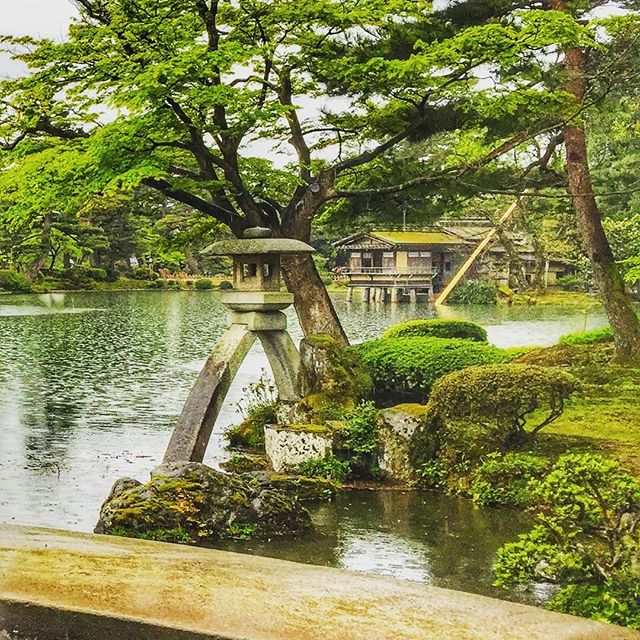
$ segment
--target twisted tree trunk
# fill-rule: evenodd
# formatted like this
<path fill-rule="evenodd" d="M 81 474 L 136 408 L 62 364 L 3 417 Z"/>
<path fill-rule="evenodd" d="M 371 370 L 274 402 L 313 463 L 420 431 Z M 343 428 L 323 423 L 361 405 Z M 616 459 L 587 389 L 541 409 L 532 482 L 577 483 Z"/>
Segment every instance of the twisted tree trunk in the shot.
<path fill-rule="evenodd" d="M 568 184 L 567 191 L 571 195 L 579 234 L 584 250 L 589 258 L 593 269 L 595 284 L 613 330 L 618 358 L 624 360 L 640 358 L 640 323 L 631 299 L 625 289 L 624 282 L 615 262 L 614 256 L 603 228 L 600 212 L 595 198 L 588 164 L 587 141 L 584 125 L 576 121 L 567 125 L 564 130 Z M 583 49 L 575 47 L 566 51 L 564 63 L 567 77 L 567 91 L 573 95 L 578 106 L 583 104 L 587 88 L 585 77 L 586 58 Z M 549 0 L 549 9 L 565 12 L 569 11 L 566 0 Z"/>

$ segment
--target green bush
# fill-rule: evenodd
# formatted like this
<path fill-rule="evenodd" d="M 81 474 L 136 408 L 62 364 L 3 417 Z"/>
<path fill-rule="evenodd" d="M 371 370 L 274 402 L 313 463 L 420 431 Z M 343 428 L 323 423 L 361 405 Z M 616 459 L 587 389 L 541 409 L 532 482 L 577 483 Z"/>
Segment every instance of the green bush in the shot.
<path fill-rule="evenodd" d="M 487 342 L 487 333 L 484 328 L 472 322 L 441 319 L 430 319 L 424 320 L 418 319 L 401 323 L 390 328 L 382 335 L 382 339 L 393 338 L 415 337 L 419 336 L 428 337 L 451 338 L 469 339 L 479 342 Z"/>
<path fill-rule="evenodd" d="M 456 287 L 448 298 L 448 302 L 452 304 L 471 304 L 486 305 L 497 304 L 498 294 L 498 288 L 495 284 L 490 282 L 469 280 L 462 283 Z"/>
<path fill-rule="evenodd" d="M 329 457 L 309 460 L 299 465 L 297 469 L 297 473 L 302 476 L 310 478 L 323 478 L 339 484 L 345 481 L 350 472 L 350 462 L 346 460 L 340 460 L 334 456 L 327 456 Z"/>
<path fill-rule="evenodd" d="M 159 278 L 155 280 L 154 280 L 149 283 L 149 288 L 152 289 L 165 289 L 166 287 L 166 282 L 163 278 Z"/>
<path fill-rule="evenodd" d="M 129 275 L 132 279 L 141 280 L 151 280 L 149 281 L 157 280 L 159 277 L 157 273 L 147 265 L 141 265 L 141 266 L 134 268 Z"/>
<path fill-rule="evenodd" d="M 220 282 L 219 287 L 220 290 L 229 290 L 233 289 L 233 285 L 230 281 L 226 280 L 224 280 Z"/>
<path fill-rule="evenodd" d="M 573 292 L 586 291 L 589 285 L 586 279 L 582 277 L 573 275 L 566 275 L 568 276 L 563 276 L 557 279 L 557 283 L 562 289 L 566 291 Z"/>
<path fill-rule="evenodd" d="M 527 453 L 511 452 L 504 454 L 496 452 L 488 455 L 484 461 L 474 472 L 470 492 L 471 496 L 476 503 L 485 506 L 520 508 L 527 507 L 530 503 L 530 495 L 529 486 L 532 481 L 542 478 L 548 470 L 549 464 L 548 459 Z"/>
<path fill-rule="evenodd" d="M 531 432 L 535 433 L 561 415 L 566 401 L 578 389 L 578 382 L 571 374 L 557 369 L 515 364 L 495 364 L 497 365 L 475 366 L 449 374 L 436 385 L 429 401 L 429 414 L 443 423 L 452 420 L 487 421 L 497 427 L 503 434 L 505 444 L 524 433 L 529 415 L 538 410 L 545 411 L 538 423 L 531 427 Z"/>
<path fill-rule="evenodd" d="M 473 365 L 503 362 L 507 357 L 504 351 L 490 345 L 466 340 L 424 337 L 379 339 L 367 342 L 352 347 L 358 354 L 373 380 L 374 394 L 381 404 L 390 405 L 405 402 L 423 402 L 430 392 L 433 385 L 438 379 L 451 372 Z"/>
<path fill-rule="evenodd" d="M 584 332 L 570 334 L 562 336 L 559 341 L 559 344 L 572 345 L 581 345 L 608 342 L 613 341 L 613 332 L 611 327 L 606 327 Z"/>
<path fill-rule="evenodd" d="M 244 419 L 242 423 L 227 430 L 225 436 L 231 447 L 254 449 L 262 449 L 264 445 L 264 426 L 277 423 L 276 407 L 277 393 L 276 386 L 263 370 L 259 379 L 243 389 L 243 399 L 238 403 L 237 407 Z"/>
<path fill-rule="evenodd" d="M 22 292 L 27 293 L 31 291 L 31 285 L 25 276 L 15 271 L 9 270 L 0 270 L 0 290 L 3 290 L 18 293 Z"/>
<path fill-rule="evenodd" d="M 213 289 L 213 282 L 209 279 L 198 279 L 195 283 L 195 289 L 198 290 L 209 290 Z"/>
<path fill-rule="evenodd" d="M 640 628 L 640 568 L 638 564 L 640 553 L 640 481 L 623 472 L 617 462 L 592 454 L 569 454 L 559 458 L 543 480 L 529 485 L 535 522 L 531 531 L 520 536 L 518 541 L 506 544 L 499 551 L 495 568 L 496 584 L 508 588 L 547 581 L 560 586 L 559 590 L 549 604 L 550 608 L 609 622 Z"/>
<path fill-rule="evenodd" d="M 343 442 L 344 446 L 356 455 L 370 454 L 377 450 L 377 424 L 378 410 L 373 402 L 363 402 L 347 415 L 344 424 L 344 437 Z"/>

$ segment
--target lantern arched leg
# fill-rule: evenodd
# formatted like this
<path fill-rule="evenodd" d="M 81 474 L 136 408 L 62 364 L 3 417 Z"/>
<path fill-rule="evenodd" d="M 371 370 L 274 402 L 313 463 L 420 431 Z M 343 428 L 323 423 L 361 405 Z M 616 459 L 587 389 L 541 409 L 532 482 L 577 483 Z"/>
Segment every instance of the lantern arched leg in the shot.
<path fill-rule="evenodd" d="M 191 391 L 179 418 L 164 457 L 163 463 L 185 462 L 189 461 L 202 462 L 215 423 L 232 382 L 239 368 L 258 336 L 244 324 L 233 324 L 224 334 L 212 352 Z"/>
<path fill-rule="evenodd" d="M 299 387 L 300 355 L 289 333 L 285 330 L 279 331 L 260 331 L 258 335 L 267 355 L 278 390 L 279 398 L 286 401 L 294 401 L 299 399 Z"/>

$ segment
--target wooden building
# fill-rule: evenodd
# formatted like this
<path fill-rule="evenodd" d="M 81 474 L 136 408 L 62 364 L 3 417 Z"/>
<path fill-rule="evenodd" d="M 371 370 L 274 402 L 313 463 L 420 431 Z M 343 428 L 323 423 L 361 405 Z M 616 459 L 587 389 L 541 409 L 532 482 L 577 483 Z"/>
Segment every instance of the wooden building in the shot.
<path fill-rule="evenodd" d="M 362 288 L 365 300 L 383 300 L 388 296 L 392 302 L 397 302 L 405 295 L 415 301 L 419 295 L 432 296 L 453 273 L 466 254 L 466 243 L 460 238 L 444 230 L 427 231 L 379 231 L 355 234 L 336 243 L 339 250 L 346 252 L 346 264 L 342 272 L 349 280 L 349 298 L 354 288 Z"/>
<path fill-rule="evenodd" d="M 440 291 L 491 228 L 490 221 L 478 219 L 443 220 L 437 228 L 426 230 L 378 231 L 357 233 L 334 243 L 343 256 L 340 272 L 348 281 L 348 300 L 352 297 L 353 289 L 362 289 L 364 300 L 380 301 L 388 299 L 395 302 L 407 299 L 414 301 L 420 296 L 431 298 Z M 479 258 L 470 275 L 492 280 L 498 284 L 512 284 L 515 254 L 524 279 L 531 282 L 538 267 L 531 241 L 522 235 L 511 233 L 508 238 L 503 235 L 503 241 L 496 241 Z M 560 262 L 547 260 L 544 269 L 546 283 L 555 284 L 557 277 L 566 274 L 568 267 Z"/>

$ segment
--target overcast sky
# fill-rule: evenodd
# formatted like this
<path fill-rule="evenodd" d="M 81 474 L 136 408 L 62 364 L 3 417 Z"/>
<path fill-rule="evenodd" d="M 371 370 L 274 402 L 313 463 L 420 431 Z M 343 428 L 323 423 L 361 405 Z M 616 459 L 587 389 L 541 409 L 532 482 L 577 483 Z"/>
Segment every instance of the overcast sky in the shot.
<path fill-rule="evenodd" d="M 62 39 L 73 16 L 77 15 L 77 11 L 70 0 L 0 0 L 0 34 L 29 35 L 37 37 L 47 37 L 55 39 Z M 21 67 L 12 62 L 5 56 L 0 55 L 0 76 L 14 76 L 21 71 Z"/>
<path fill-rule="evenodd" d="M 0 0 L 0 31 L 5 34 L 46 36 L 56 38 L 63 36 L 71 18 L 78 13 L 70 0 Z"/>

